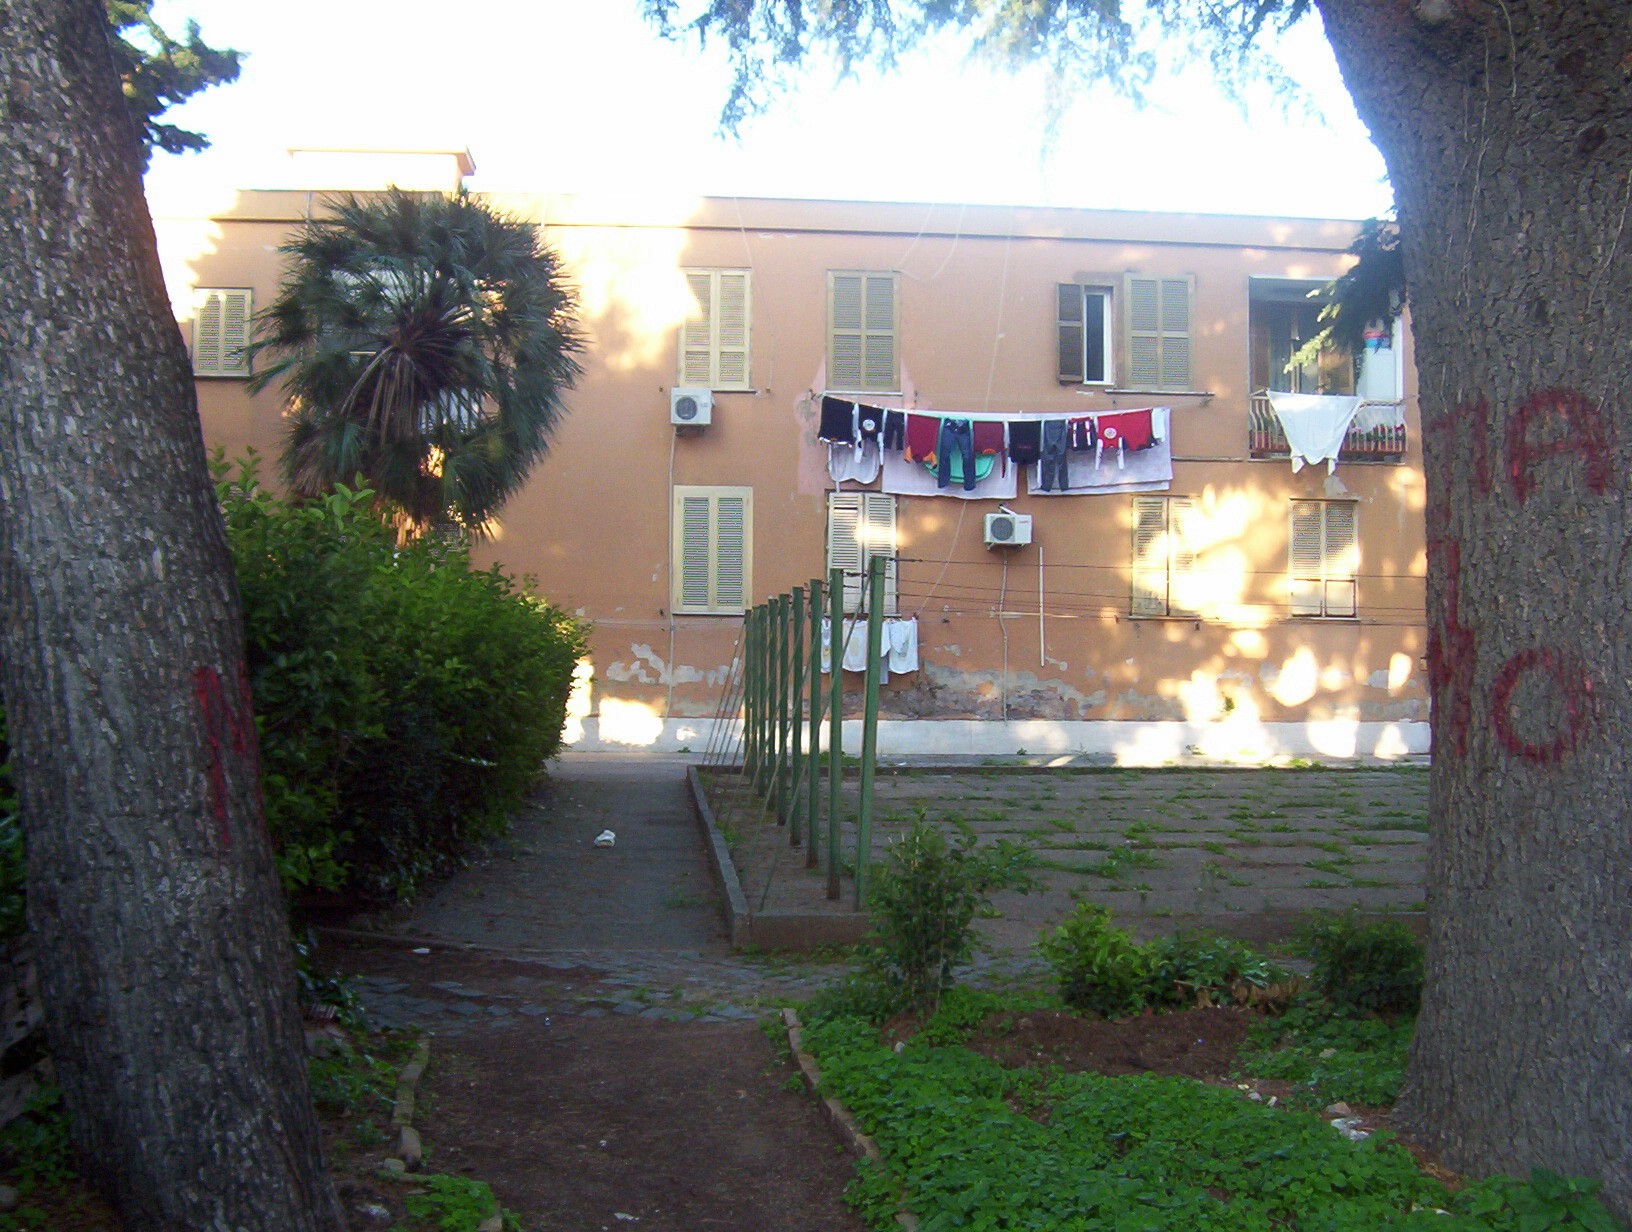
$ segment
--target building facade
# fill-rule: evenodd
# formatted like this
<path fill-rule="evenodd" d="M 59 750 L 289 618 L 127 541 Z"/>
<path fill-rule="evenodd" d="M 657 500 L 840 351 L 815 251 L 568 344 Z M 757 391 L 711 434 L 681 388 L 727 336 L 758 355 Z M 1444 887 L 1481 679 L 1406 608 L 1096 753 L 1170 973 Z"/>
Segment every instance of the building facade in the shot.
<path fill-rule="evenodd" d="M 747 606 L 879 555 L 887 561 L 886 612 L 899 654 L 882 697 L 882 752 L 1095 754 L 1133 763 L 1205 757 L 1396 757 L 1428 750 L 1421 431 L 1408 332 L 1376 337 L 1365 359 L 1298 352 L 1315 328 L 1318 290 L 1345 268 L 1355 222 L 971 206 L 731 199 L 513 197 L 495 203 L 536 223 L 576 279 L 586 336 L 585 370 L 551 452 L 476 549 L 594 625 L 570 738 L 582 747 L 716 748 Z M 278 456 L 284 403 L 276 388 L 250 396 L 239 348 L 280 283 L 282 243 L 323 200 L 316 192 L 257 190 L 200 210 L 162 211 L 155 221 L 179 324 L 192 343 L 206 443 Z M 1319 460 L 1294 471 L 1286 422 L 1268 389 L 1351 410 L 1334 468 Z M 845 672 L 850 697 L 859 706 L 861 675 Z"/>

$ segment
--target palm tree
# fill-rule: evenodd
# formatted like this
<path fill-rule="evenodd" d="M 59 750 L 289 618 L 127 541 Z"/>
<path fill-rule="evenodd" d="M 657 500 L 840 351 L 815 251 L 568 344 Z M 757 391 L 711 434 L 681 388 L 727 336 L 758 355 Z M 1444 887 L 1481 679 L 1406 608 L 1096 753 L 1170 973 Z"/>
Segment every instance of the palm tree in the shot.
<path fill-rule="evenodd" d="M 580 373 L 576 297 L 554 252 L 540 242 L 535 228 L 465 194 L 421 194 L 392 189 L 377 198 L 340 197 L 283 249 L 293 257 L 277 299 L 261 317 L 254 351 L 278 357 L 254 378 L 255 390 L 281 378 L 291 403 L 282 467 L 292 492 L 317 496 L 360 476 L 416 530 L 455 525 L 477 533 L 524 481 L 565 409 L 561 398 Z"/>

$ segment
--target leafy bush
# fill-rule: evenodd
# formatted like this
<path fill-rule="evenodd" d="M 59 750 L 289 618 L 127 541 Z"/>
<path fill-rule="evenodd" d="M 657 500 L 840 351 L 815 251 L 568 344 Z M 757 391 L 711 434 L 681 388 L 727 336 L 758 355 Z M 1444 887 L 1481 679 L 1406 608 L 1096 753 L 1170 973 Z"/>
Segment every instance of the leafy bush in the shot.
<path fill-rule="evenodd" d="M 1250 945 L 1225 936 L 1202 930 L 1183 930 L 1153 941 L 1146 947 L 1151 963 L 1152 1001 L 1156 1004 L 1192 1005 L 1204 996 L 1217 1004 L 1241 998 L 1247 989 L 1265 989 L 1289 979 L 1288 973 L 1262 956 Z"/>
<path fill-rule="evenodd" d="M 217 477 L 244 610 L 247 663 L 259 727 L 266 808 L 285 887 L 291 892 L 347 889 L 377 898 L 407 898 L 424 878 L 460 857 L 471 841 L 498 831 L 560 743 L 573 669 L 585 646 L 581 624 L 525 592 L 499 570 L 475 571 L 464 548 L 431 536 L 401 545 L 374 510 L 372 493 L 342 488 L 319 500 L 291 503 L 260 487 L 253 456 L 230 477 L 218 458 Z"/>
<path fill-rule="evenodd" d="M 1397 920 L 1363 921 L 1353 913 L 1315 918 L 1301 930 L 1296 942 L 1298 951 L 1312 962 L 1312 985 L 1338 1007 L 1366 1012 L 1414 1014 L 1419 1007 L 1423 980 L 1423 951 L 1407 926 Z"/>
<path fill-rule="evenodd" d="M 1151 1001 L 1154 969 L 1151 954 L 1126 931 L 1112 925 L 1110 909 L 1096 904 L 1082 903 L 1057 928 L 1038 943 L 1039 952 L 1055 974 L 1061 998 L 1072 1008 L 1115 1017 L 1137 1012 Z"/>
<path fill-rule="evenodd" d="M 1001 889 L 1030 889 L 1030 851 L 1006 841 L 981 849 L 967 832 L 953 842 L 921 815 L 907 831 L 889 845 L 889 864 L 876 872 L 867 903 L 873 919 L 864 961 L 866 970 L 898 993 L 904 1009 L 933 1009 L 942 991 L 951 985 L 953 967 L 968 957 L 973 945 L 972 924 L 977 912 L 990 903 L 991 895 Z"/>

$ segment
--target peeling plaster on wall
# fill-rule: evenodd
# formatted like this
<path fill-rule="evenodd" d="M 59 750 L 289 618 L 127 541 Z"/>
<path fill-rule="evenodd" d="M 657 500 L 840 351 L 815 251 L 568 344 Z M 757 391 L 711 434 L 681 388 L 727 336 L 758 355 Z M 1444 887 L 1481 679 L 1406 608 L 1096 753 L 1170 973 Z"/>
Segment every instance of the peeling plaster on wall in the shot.
<path fill-rule="evenodd" d="M 1385 690 L 1389 688 L 1390 682 L 1390 673 L 1385 669 L 1380 669 L 1371 673 L 1366 679 L 1366 687 Z"/>
<path fill-rule="evenodd" d="M 1184 707 L 1177 698 L 1167 698 L 1142 694 L 1131 689 L 1116 696 L 1112 703 L 1111 712 L 1107 717 L 1118 720 L 1171 720 L 1184 718 Z"/>
<path fill-rule="evenodd" d="M 962 671 L 935 664 L 925 664 L 918 673 L 895 677 L 881 697 L 882 710 L 889 718 L 1002 718 L 1004 714 L 1004 682 L 1000 671 Z M 1103 691 L 1090 697 L 1057 679 L 1042 679 L 1030 673 L 1010 673 L 1007 684 L 1007 716 L 1012 719 L 1082 720 L 1104 701 Z"/>
<path fill-rule="evenodd" d="M 1349 497 L 1352 493 L 1334 472 L 1325 477 L 1323 485 L 1323 495 L 1329 499 L 1339 499 Z"/>
<path fill-rule="evenodd" d="M 671 679 L 670 670 L 649 644 L 636 644 L 631 646 L 631 652 L 637 661 L 627 665 L 620 660 L 607 666 L 604 673 L 607 679 L 619 682 L 637 681 L 643 684 L 680 684 L 701 682 L 706 679 L 705 674 L 695 668 L 683 665 L 675 668 Z M 646 670 L 649 664 L 651 673 Z"/>
<path fill-rule="evenodd" d="M 962 654 L 961 646 L 957 644 L 943 644 L 936 649 L 944 651 L 952 658 L 960 658 Z"/>

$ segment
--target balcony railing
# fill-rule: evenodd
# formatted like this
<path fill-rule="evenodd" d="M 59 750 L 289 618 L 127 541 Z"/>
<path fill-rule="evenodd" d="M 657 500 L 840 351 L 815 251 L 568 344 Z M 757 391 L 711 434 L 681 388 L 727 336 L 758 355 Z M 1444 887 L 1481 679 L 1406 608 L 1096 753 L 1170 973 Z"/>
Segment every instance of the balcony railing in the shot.
<path fill-rule="evenodd" d="M 1364 401 L 1359 407 L 1338 455 L 1338 462 L 1352 461 L 1397 463 L 1403 460 L 1407 445 L 1407 432 L 1404 420 L 1404 403 L 1399 401 Z M 1255 459 L 1286 458 L 1290 456 L 1290 448 L 1279 420 L 1272 409 L 1267 395 L 1261 392 L 1252 396 L 1249 407 L 1249 456 Z"/>

